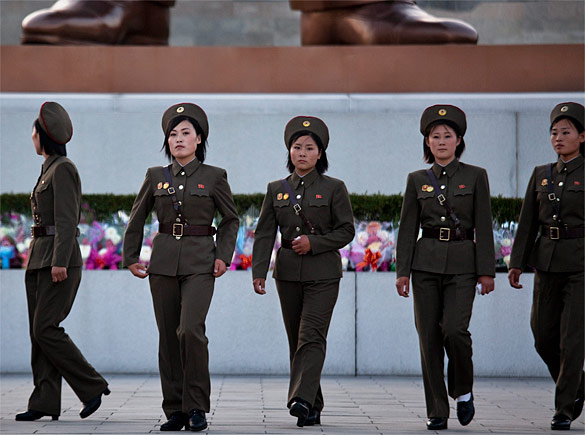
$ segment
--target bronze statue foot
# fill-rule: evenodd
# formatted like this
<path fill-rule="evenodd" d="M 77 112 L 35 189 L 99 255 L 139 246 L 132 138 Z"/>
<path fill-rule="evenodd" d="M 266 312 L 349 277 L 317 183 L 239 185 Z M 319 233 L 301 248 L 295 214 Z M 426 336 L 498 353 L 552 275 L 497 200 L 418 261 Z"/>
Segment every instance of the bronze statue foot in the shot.
<path fill-rule="evenodd" d="M 459 20 L 434 17 L 421 9 L 412 0 L 396 0 L 390 1 L 373 3 L 369 2 L 361 5 L 317 11 L 303 11 L 301 21 L 301 35 L 302 45 L 337 45 L 341 44 L 362 45 L 425 44 L 476 44 L 478 39 L 477 31 L 471 25 Z"/>
<path fill-rule="evenodd" d="M 22 44 L 45 44 L 64 45 L 93 44 L 116 45 L 120 44 L 129 45 L 167 45 L 169 33 L 169 5 L 161 1 L 69 0 L 59 0 L 51 8 L 38 10 L 28 15 L 22 22 L 23 33 Z"/>

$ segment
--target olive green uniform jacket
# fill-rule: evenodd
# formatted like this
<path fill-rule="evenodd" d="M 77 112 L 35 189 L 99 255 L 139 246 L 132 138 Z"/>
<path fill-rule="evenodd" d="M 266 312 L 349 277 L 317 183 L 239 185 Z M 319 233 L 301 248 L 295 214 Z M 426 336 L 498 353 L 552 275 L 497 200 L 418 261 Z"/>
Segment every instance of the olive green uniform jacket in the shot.
<path fill-rule="evenodd" d="M 433 238 L 421 238 L 417 241 L 420 228 L 450 228 L 454 233 L 455 224 L 437 198 L 436 190 L 428 191 L 432 184 L 425 170 L 420 170 L 409 174 L 403 201 L 397 247 L 397 277 L 409 277 L 412 270 L 416 270 L 444 274 L 462 274 L 473 273 L 479 276 L 495 276 L 495 258 L 489 185 L 486 171 L 482 168 L 466 164 L 456 159 L 443 168 L 435 162 L 432 168 L 442 192 L 449 202 L 460 222 L 462 230 L 475 229 L 475 241 L 469 240 L 444 242 Z"/>
<path fill-rule="evenodd" d="M 215 259 L 222 259 L 228 266 L 232 259 L 239 222 L 236 209 L 224 169 L 204 164 L 195 159 L 183 167 L 174 160 L 170 169 L 173 187 L 175 188 L 177 200 L 182 203 L 184 217 L 189 225 L 211 226 L 217 210 L 221 214 L 222 218 L 217 230 L 215 244 L 212 236 L 184 236 L 178 239 L 169 234 L 158 233 L 154 238 L 150 263 L 148 269 L 149 273 L 169 276 L 186 275 L 202 273 L 212 273 Z M 177 216 L 168 189 L 164 188 L 165 180 L 163 166 L 148 168 L 142 187 L 135 200 L 124 238 L 123 261 L 124 268 L 138 262 L 143 238 L 143 226 L 153 207 L 160 223 L 175 224 Z"/>
<path fill-rule="evenodd" d="M 253 253 L 253 278 L 266 278 L 278 226 L 283 238 L 293 239 L 301 235 L 308 235 L 312 251 L 304 255 L 298 255 L 292 249 L 280 248 L 277 254 L 273 277 L 285 281 L 312 281 L 342 278 L 341 258 L 338 250 L 352 241 L 355 233 L 352 208 L 345 184 L 340 180 L 320 174 L 315 169 L 301 178 L 294 172 L 286 178 L 305 214 L 316 230 L 316 234 L 312 235 L 309 228 L 295 212 L 291 201 L 280 180 L 269 182 L 255 233 Z"/>
<path fill-rule="evenodd" d="M 528 184 L 519 220 L 519 224 L 512 250 L 510 262 L 510 268 L 516 268 L 523 269 L 528 264 L 539 270 L 550 272 L 576 272 L 584 270 L 584 238 L 578 238 L 553 240 L 539 235 L 542 226 L 560 226 L 558 222 L 553 219 L 554 211 L 552 203 L 549 199 L 549 183 L 546 164 L 535 168 Z M 554 181 L 554 194 L 561 201 L 557 201 L 562 224 L 571 228 L 584 226 L 584 157 L 580 155 L 566 164 L 559 160 L 552 168 L 552 177 Z"/>
<path fill-rule="evenodd" d="M 60 267 L 82 267 L 82 260 L 79 245 L 77 239 L 77 226 L 79 222 L 81 209 L 81 182 L 77 169 L 71 160 L 63 156 L 51 155 L 45 161 L 42 166 L 42 173 L 38 183 L 33 192 L 37 205 L 36 210 L 32 202 L 33 215 L 38 215 L 41 219 L 34 225 L 41 226 L 55 226 L 55 235 L 33 238 L 30 247 L 27 269 L 29 270 L 55 266 Z"/>

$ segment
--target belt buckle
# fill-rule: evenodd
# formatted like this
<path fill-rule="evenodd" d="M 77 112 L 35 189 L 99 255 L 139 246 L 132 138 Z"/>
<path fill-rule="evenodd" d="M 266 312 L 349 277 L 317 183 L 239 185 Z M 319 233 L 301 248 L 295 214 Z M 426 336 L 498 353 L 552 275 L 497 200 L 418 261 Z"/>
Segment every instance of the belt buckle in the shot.
<path fill-rule="evenodd" d="M 548 198 L 551 202 L 552 201 L 556 200 L 556 197 L 555 193 L 550 193 L 548 194 Z"/>
<path fill-rule="evenodd" d="M 439 201 L 440 205 L 443 205 L 446 200 L 445 196 L 443 194 L 439 194 L 437 197 L 438 201 Z"/>
<path fill-rule="evenodd" d="M 183 224 L 179 223 L 173 223 L 172 231 L 172 235 L 178 239 L 182 237 L 183 235 Z M 177 228 L 180 229 L 180 232 L 177 231 Z"/>
<path fill-rule="evenodd" d="M 560 234 L 559 227 L 549 227 L 549 238 L 552 240 L 557 240 L 560 238 Z"/>
<path fill-rule="evenodd" d="M 451 229 L 449 228 L 440 228 L 439 231 L 439 240 L 442 241 L 449 241 L 450 239 L 450 233 Z M 446 232 L 446 236 L 445 234 Z"/>
<path fill-rule="evenodd" d="M 293 207 L 294 210 L 297 215 L 300 213 L 301 209 L 301 208 L 300 204 L 296 203 L 298 204 L 294 204 Z"/>

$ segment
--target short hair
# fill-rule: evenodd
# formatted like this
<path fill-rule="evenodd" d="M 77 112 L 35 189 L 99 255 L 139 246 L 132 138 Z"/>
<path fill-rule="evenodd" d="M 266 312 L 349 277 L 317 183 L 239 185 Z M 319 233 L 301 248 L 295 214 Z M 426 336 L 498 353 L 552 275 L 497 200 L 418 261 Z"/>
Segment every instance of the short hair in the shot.
<path fill-rule="evenodd" d="M 171 131 L 181 122 L 185 120 L 191 123 L 195 130 L 197 135 L 201 135 L 201 143 L 197 145 L 197 148 L 195 152 L 195 157 L 202 163 L 204 162 L 206 153 L 207 141 L 207 137 L 204 133 L 200 125 L 196 120 L 191 117 L 187 116 L 181 116 L 174 118 L 169 122 L 161 150 L 164 150 L 166 157 L 172 162 L 173 157 L 170 151 L 168 141 Z"/>
<path fill-rule="evenodd" d="M 454 123 L 448 120 L 438 120 L 428 125 L 425 130 L 423 142 L 424 161 L 428 163 L 435 163 L 435 158 L 431 151 L 429 146 L 427 146 L 426 141 L 430 134 L 433 129 L 441 125 L 446 125 L 454 130 L 458 138 L 461 138 L 461 140 L 455 151 L 455 155 L 458 159 L 462 155 L 465 149 L 465 142 L 463 136 L 461 135 L 459 127 Z"/>
<path fill-rule="evenodd" d="M 317 160 L 315 168 L 319 174 L 322 174 L 328 170 L 328 162 L 327 158 L 326 151 L 323 146 L 321 139 L 315 134 L 309 131 L 299 131 L 292 135 L 287 145 L 288 149 L 287 156 L 287 168 L 291 174 L 295 170 L 295 166 L 294 166 L 290 157 L 290 149 L 293 143 L 300 137 L 304 136 L 308 136 L 312 138 L 318 146 L 318 150 L 321 151 L 321 157 Z"/>
<path fill-rule="evenodd" d="M 37 118 L 34 122 L 33 126 L 39 136 L 40 147 L 43 152 L 48 155 L 54 155 L 67 156 L 66 145 L 64 144 L 60 144 L 51 139 L 47 133 L 42 129 L 40 122 L 39 122 Z"/>
<path fill-rule="evenodd" d="M 585 130 L 585 129 L 583 125 L 575 119 L 568 116 L 562 116 L 558 118 L 557 118 L 554 123 L 550 126 L 549 132 L 552 132 L 553 127 L 560 121 L 564 119 L 565 119 L 575 127 L 579 135 L 580 134 Z M 584 150 L 585 144 L 585 142 L 581 142 L 580 145 L 579 151 L 581 155 L 585 156 Z"/>

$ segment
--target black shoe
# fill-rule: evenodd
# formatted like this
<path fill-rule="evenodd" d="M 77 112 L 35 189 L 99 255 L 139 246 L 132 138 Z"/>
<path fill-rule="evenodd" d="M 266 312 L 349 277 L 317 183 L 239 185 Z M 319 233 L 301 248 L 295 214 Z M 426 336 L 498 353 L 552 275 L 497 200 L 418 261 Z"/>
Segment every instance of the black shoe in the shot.
<path fill-rule="evenodd" d="M 309 415 L 309 406 L 306 402 L 301 399 L 297 399 L 291 403 L 289 414 L 293 416 L 297 417 L 297 427 L 303 427 Z"/>
<path fill-rule="evenodd" d="M 178 411 L 171 414 L 171 415 L 166 423 L 162 424 L 159 431 L 181 431 L 184 427 L 187 431 L 189 428 L 189 419 L 188 415 L 182 412 Z"/>
<path fill-rule="evenodd" d="M 23 413 L 20 413 L 16 415 L 15 420 L 18 421 L 34 421 L 39 419 L 45 416 L 51 416 L 53 421 L 55 421 L 59 419 L 59 415 L 54 415 L 46 414 L 42 412 L 34 410 L 29 409 L 29 410 Z"/>
<path fill-rule="evenodd" d="M 320 411 L 316 409 L 311 409 L 309 413 L 307 418 L 304 423 L 305 426 L 312 426 L 316 424 L 321 424 L 320 417 Z"/>
<path fill-rule="evenodd" d="M 196 409 L 192 409 L 189 414 L 188 428 L 192 431 L 199 431 L 203 430 L 207 428 L 207 423 L 205 415 L 205 412 Z"/>
<path fill-rule="evenodd" d="M 551 423 L 551 430 L 570 430 L 571 419 L 570 418 L 566 416 L 561 414 L 562 415 L 555 415 L 552 420 Z"/>
<path fill-rule="evenodd" d="M 84 405 L 80 412 L 80 417 L 83 419 L 88 417 L 96 411 L 101 405 L 102 395 L 110 395 L 110 390 L 106 387 L 104 391 L 94 398 L 87 402 L 82 405 Z"/>
<path fill-rule="evenodd" d="M 581 392 L 577 399 L 575 401 L 572 420 L 576 420 L 581 414 L 582 412 L 585 399 L 585 393 Z"/>
<path fill-rule="evenodd" d="M 426 425 L 428 430 L 440 430 L 447 429 L 447 425 L 448 419 L 447 417 L 432 417 L 427 420 Z"/>
<path fill-rule="evenodd" d="M 462 426 L 468 425 L 472 420 L 474 416 L 475 412 L 473 401 L 473 395 L 469 401 L 461 401 L 457 402 L 457 416 L 459 421 Z"/>

